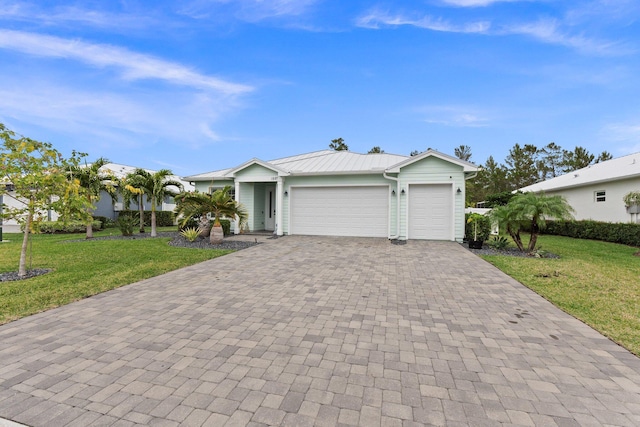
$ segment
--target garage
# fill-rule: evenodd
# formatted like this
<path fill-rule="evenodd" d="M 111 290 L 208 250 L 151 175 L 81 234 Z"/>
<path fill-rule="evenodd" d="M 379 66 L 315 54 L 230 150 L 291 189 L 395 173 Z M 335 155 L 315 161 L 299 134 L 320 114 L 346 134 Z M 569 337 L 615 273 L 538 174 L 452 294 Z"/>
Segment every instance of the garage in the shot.
<path fill-rule="evenodd" d="M 453 227 L 453 187 L 449 184 L 414 184 L 409 186 L 408 231 L 408 239 L 454 240 Z"/>
<path fill-rule="evenodd" d="M 389 186 L 328 186 L 326 187 L 292 187 L 290 197 L 290 226 L 291 234 L 306 235 L 320 235 L 370 237 L 388 237 L 389 211 Z"/>

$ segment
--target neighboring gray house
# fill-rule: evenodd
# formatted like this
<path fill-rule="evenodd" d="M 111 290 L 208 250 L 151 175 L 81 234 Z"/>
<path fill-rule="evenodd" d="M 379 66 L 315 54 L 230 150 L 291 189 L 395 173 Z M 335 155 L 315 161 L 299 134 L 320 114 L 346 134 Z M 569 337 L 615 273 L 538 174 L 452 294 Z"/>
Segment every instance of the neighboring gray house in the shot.
<path fill-rule="evenodd" d="M 118 200 L 114 203 L 108 193 L 102 191 L 101 197 L 97 204 L 94 212 L 94 216 L 103 216 L 115 220 L 120 212 L 125 209 L 121 195 L 118 196 Z M 108 171 L 120 179 L 133 172 L 138 168 L 130 166 L 112 163 L 108 163 L 100 169 L 103 171 Z M 172 211 L 176 208 L 173 198 L 166 198 L 163 202 L 157 209 L 159 211 Z M 174 175 L 170 177 L 173 180 L 180 181 L 183 185 L 185 191 L 194 191 L 194 186 L 187 181 L 183 180 L 177 176 Z M 128 210 L 138 210 L 138 204 L 136 200 L 132 200 Z M 151 203 L 144 198 L 144 211 L 151 211 Z M 151 173 L 155 173 L 157 171 L 144 169 Z"/>
<path fill-rule="evenodd" d="M 194 183 L 197 191 L 206 192 L 229 185 L 233 187 L 235 198 L 247 208 L 249 215 L 249 231 L 268 230 L 279 235 L 319 235 L 381 237 L 396 239 L 423 239 L 461 241 L 464 234 L 465 180 L 475 176 L 478 168 L 471 163 L 431 150 L 412 157 L 388 154 L 360 154 L 347 151 L 324 150 L 270 161 L 252 159 L 236 167 L 182 178 Z M 235 233 L 241 232 L 234 226 Z"/>
<path fill-rule="evenodd" d="M 593 220 L 607 222 L 631 222 L 640 223 L 640 216 L 636 213 L 628 213 L 622 198 L 631 191 L 640 191 L 640 152 L 602 162 L 541 182 L 519 189 L 524 192 L 543 192 L 549 195 L 563 195 L 575 211 L 574 217 L 579 220 Z"/>

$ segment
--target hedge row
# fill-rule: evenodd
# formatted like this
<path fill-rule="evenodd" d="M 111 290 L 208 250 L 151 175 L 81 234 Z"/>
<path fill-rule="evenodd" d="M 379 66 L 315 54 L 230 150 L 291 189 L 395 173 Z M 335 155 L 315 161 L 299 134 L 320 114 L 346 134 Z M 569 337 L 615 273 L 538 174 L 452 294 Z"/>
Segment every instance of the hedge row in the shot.
<path fill-rule="evenodd" d="M 547 225 L 543 234 L 558 235 L 576 238 L 598 240 L 632 246 L 640 247 L 640 224 L 630 223 L 611 223 L 585 220 L 579 221 L 547 221 Z"/>
<path fill-rule="evenodd" d="M 156 211 L 156 225 L 159 227 L 171 226 L 175 225 L 175 214 L 171 211 Z M 139 217 L 139 211 L 125 210 L 119 212 L 119 216 L 133 216 L 137 218 Z M 144 211 L 144 226 L 150 226 L 151 222 L 151 211 Z"/>
<path fill-rule="evenodd" d="M 45 221 L 37 223 L 38 232 L 46 234 L 63 233 L 81 233 L 86 231 L 86 224 L 84 223 L 75 221 L 66 223 L 57 221 Z M 102 221 L 93 221 L 93 230 L 102 230 Z"/>

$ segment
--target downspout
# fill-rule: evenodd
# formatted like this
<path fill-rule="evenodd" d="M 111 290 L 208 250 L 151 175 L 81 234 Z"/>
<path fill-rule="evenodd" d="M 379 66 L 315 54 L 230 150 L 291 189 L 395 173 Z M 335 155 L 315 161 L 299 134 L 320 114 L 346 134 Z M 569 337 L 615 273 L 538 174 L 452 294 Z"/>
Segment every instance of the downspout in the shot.
<path fill-rule="evenodd" d="M 389 240 L 396 240 L 399 238 L 400 210 L 400 205 L 399 182 L 399 178 L 390 176 L 388 176 L 386 172 L 387 171 L 383 172 L 383 177 L 396 182 L 396 234 L 392 236 L 389 236 Z"/>

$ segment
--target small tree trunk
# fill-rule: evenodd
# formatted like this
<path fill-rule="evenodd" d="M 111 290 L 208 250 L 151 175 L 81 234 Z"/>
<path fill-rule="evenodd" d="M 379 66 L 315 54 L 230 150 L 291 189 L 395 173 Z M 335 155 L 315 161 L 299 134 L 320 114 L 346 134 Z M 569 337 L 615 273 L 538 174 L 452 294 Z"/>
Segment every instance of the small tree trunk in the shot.
<path fill-rule="evenodd" d="M 531 227 L 531 232 L 529 241 L 528 250 L 529 252 L 533 252 L 535 249 L 537 242 L 537 238 L 539 234 L 539 228 L 536 223 L 537 222 L 533 221 Z"/>
<path fill-rule="evenodd" d="M 144 233 L 145 232 L 144 223 L 144 214 L 143 195 L 139 193 L 138 207 L 139 205 L 139 222 L 140 230 L 139 228 L 140 233 Z"/>
<path fill-rule="evenodd" d="M 152 205 L 151 216 L 151 237 L 155 237 L 157 236 L 156 223 L 156 214 L 155 207 L 156 206 Z"/>
<path fill-rule="evenodd" d="M 30 211 L 27 216 L 24 232 L 23 240 L 20 257 L 19 264 L 18 277 L 22 278 L 26 276 L 26 260 L 29 237 L 32 220 L 32 214 Z"/>
<path fill-rule="evenodd" d="M 92 239 L 93 237 L 93 233 L 92 222 L 94 221 L 92 221 L 88 223 L 86 227 L 86 239 Z"/>

